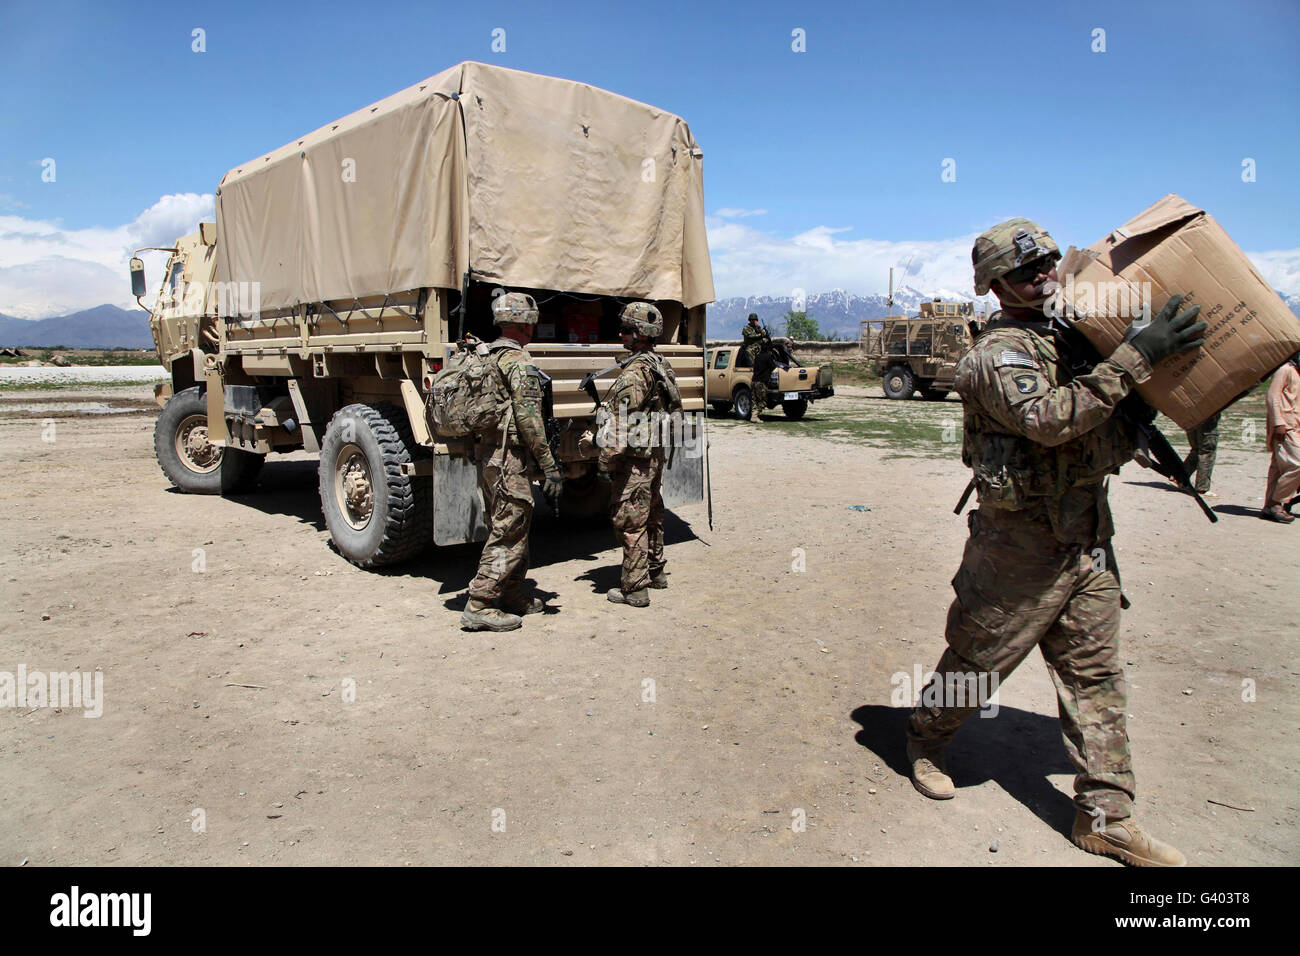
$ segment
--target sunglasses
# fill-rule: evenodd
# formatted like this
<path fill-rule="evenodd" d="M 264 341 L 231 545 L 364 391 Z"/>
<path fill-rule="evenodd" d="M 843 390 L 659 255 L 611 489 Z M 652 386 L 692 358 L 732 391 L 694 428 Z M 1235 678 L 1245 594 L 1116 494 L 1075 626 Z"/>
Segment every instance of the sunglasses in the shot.
<path fill-rule="evenodd" d="M 1048 274 L 1055 267 L 1055 260 L 1051 257 L 1044 257 L 1021 266 L 1004 274 L 1003 278 L 1007 281 L 1014 283 L 1022 283 L 1031 281 L 1041 274 Z"/>

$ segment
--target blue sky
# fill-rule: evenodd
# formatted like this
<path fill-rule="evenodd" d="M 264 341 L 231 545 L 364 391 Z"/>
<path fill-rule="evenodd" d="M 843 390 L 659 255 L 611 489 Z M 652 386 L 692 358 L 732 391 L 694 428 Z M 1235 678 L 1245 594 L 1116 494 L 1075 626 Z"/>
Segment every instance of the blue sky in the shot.
<path fill-rule="evenodd" d="M 844 288 L 861 293 L 883 291 L 888 265 L 912 259 L 914 284 L 971 292 L 961 261 L 974 234 L 1004 218 L 1022 214 L 1042 221 L 1063 244 L 1089 244 L 1169 191 L 1178 193 L 1213 213 L 1279 289 L 1300 294 L 1300 5 L 1293 1 L 1229 3 L 970 4 L 917 1 L 876 6 L 857 3 L 590 3 L 453 5 L 444 3 L 8 4 L 0 11 L 0 312 L 35 314 L 105 290 L 127 243 L 166 240 L 192 228 L 226 169 L 467 58 L 579 80 L 657 105 L 685 117 L 705 152 L 705 186 L 719 296 Z M 206 31 L 206 53 L 192 52 L 193 29 Z M 506 52 L 490 49 L 495 28 L 506 30 Z M 56 160 L 56 181 L 40 179 L 46 157 Z M 806 31 L 806 52 L 792 51 L 794 29 Z M 1254 159 L 1255 182 L 1242 182 L 1242 162 Z M 955 182 L 941 181 L 944 160 L 953 160 Z M 1105 52 L 1093 52 L 1095 30 L 1104 30 Z"/>

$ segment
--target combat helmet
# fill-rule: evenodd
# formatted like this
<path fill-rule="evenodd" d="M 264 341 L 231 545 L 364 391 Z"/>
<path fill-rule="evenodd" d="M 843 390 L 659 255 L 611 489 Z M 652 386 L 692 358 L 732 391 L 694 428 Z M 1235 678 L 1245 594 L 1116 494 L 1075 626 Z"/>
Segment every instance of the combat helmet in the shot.
<path fill-rule="evenodd" d="M 507 324 L 536 325 L 538 321 L 538 310 L 536 302 L 531 296 L 516 292 L 504 292 L 496 297 L 492 304 L 493 321 L 498 325 Z"/>
<path fill-rule="evenodd" d="M 663 325 L 662 315 L 656 307 L 647 302 L 635 302 L 625 305 L 620 314 L 621 326 L 632 328 L 639 334 L 647 338 L 655 339 L 662 333 Z"/>
<path fill-rule="evenodd" d="M 993 281 L 1018 267 L 1047 256 L 1059 259 L 1061 254 L 1056 243 L 1045 229 L 1036 222 L 1022 218 L 1013 218 L 991 228 L 977 238 L 972 249 L 972 261 L 974 268 L 975 288 L 978 295 L 987 295 Z"/>

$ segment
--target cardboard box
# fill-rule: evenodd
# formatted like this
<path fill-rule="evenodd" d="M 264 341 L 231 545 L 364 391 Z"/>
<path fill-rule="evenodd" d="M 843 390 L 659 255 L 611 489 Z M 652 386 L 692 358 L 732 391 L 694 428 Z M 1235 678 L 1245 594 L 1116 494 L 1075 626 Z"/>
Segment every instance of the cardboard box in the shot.
<path fill-rule="evenodd" d="M 1194 427 L 1263 380 L 1300 349 L 1300 322 L 1213 218 L 1172 193 L 1084 251 L 1070 247 L 1057 270 L 1065 313 L 1105 356 L 1115 351 L 1130 323 L 1141 316 L 1144 301 L 1154 317 L 1173 294 L 1184 294 L 1184 307 L 1201 304 L 1200 318 L 1210 323 L 1203 349 L 1173 356 L 1158 365 L 1151 379 L 1138 388 L 1144 399 L 1185 429 Z"/>

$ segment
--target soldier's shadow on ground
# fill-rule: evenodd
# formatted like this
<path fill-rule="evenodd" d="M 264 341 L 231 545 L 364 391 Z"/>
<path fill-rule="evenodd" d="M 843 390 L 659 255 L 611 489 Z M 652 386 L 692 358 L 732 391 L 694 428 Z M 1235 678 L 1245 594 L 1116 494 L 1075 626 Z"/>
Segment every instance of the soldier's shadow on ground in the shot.
<path fill-rule="evenodd" d="M 622 550 L 607 519 L 557 520 L 542 506 L 535 510 L 530 541 L 530 570 L 576 560 L 592 563 L 593 567 L 573 578 L 575 582 L 590 582 L 593 592 L 602 594 L 621 583 Z M 433 579 L 440 582 L 439 594 L 451 594 L 443 603 L 450 610 L 462 610 L 465 603 L 465 592 L 476 573 L 483 546 L 480 542 L 432 549 L 420 558 L 394 571 Z M 689 523 L 668 510 L 664 520 L 665 547 L 697 538 Z M 547 613 L 559 613 L 559 608 L 549 606 L 549 602 L 562 596 L 556 592 L 540 590 L 530 574 L 524 590 L 525 594 L 541 598 L 548 603 Z"/>
<path fill-rule="evenodd" d="M 598 594 L 620 584 L 622 553 L 606 515 L 581 519 L 556 519 L 538 494 L 530 543 L 530 569 L 573 560 L 602 563 L 574 580 L 590 582 Z M 291 516 L 323 533 L 327 530 L 320 504 L 317 461 L 271 461 L 263 467 L 254 490 L 229 496 L 231 503 L 253 508 L 266 514 Z M 464 593 L 477 571 L 482 543 L 431 547 L 421 555 L 396 567 L 371 569 L 367 573 L 390 576 L 430 579 L 440 582 L 439 594 L 453 593 L 446 606 L 459 611 L 464 605 Z M 667 510 L 663 524 L 666 547 L 698 538 L 690 524 Z M 548 601 L 558 595 L 537 590 L 531 580 L 525 590 Z M 343 560 L 330 544 L 336 558 Z"/>
<path fill-rule="evenodd" d="M 963 790 L 991 780 L 1047 824 L 1068 837 L 1076 809 L 1072 799 L 1061 792 L 1046 778 L 1054 774 L 1074 774 L 1074 768 L 1064 751 L 1059 720 L 1053 718 L 1001 705 L 995 717 L 982 719 L 978 714 L 968 719 L 945 752 L 948 770 L 961 800 Z M 856 743 L 868 750 L 900 778 L 900 785 L 911 790 L 910 771 L 905 752 L 905 735 L 910 709 L 878 705 L 865 705 L 854 710 L 850 716 L 863 728 L 854 735 Z"/>
<path fill-rule="evenodd" d="M 1210 504 L 1211 510 L 1216 514 L 1243 517 L 1259 518 L 1261 508 L 1230 504 Z M 1165 481 L 1126 481 L 1125 484 L 1141 487 L 1154 488 L 1188 498 L 1193 508 L 1198 510 L 1188 493 L 1181 490 L 1171 482 Z M 1207 504 L 1214 500 L 1210 499 Z"/>

